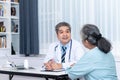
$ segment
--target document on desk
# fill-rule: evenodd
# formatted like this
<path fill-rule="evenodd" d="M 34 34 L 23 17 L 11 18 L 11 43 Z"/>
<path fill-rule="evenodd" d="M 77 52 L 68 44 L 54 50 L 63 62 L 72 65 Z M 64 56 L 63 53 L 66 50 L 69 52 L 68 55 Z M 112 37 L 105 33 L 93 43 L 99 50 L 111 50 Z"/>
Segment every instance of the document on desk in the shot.
<path fill-rule="evenodd" d="M 55 72 L 59 72 L 64 71 L 66 70 L 62 68 L 62 69 L 50 70 L 43 69 L 40 71 L 44 71 Z"/>
<path fill-rule="evenodd" d="M 19 66 L 14 67 L 19 70 L 26 70 L 26 69 L 23 65 L 19 65 Z M 32 67 L 28 67 L 28 69 L 35 69 Z"/>

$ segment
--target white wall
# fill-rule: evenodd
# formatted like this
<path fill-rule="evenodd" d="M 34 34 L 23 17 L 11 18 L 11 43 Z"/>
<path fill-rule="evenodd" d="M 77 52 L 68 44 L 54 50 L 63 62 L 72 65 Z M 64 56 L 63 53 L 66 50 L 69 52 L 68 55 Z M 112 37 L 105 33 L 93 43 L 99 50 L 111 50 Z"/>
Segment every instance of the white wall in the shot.
<path fill-rule="evenodd" d="M 119 24 L 120 18 L 120 8 L 119 10 L 120 4 L 120 0 L 38 0 L 39 19 L 39 30 L 40 50 L 40 54 L 46 53 L 47 49 L 48 49 L 48 45 L 52 42 L 57 40 L 55 32 L 55 26 L 58 22 L 63 21 L 65 21 L 71 24 L 72 30 L 72 37 L 75 39 L 80 40 L 80 34 L 79 36 L 80 29 L 84 24 L 89 23 L 96 24 L 99 28 L 102 34 L 102 36 L 106 37 L 106 38 L 112 42 L 119 42 L 120 40 L 120 35 L 119 37 L 120 31 L 120 22 Z M 120 55 L 120 54 L 116 54 L 119 55 Z"/>

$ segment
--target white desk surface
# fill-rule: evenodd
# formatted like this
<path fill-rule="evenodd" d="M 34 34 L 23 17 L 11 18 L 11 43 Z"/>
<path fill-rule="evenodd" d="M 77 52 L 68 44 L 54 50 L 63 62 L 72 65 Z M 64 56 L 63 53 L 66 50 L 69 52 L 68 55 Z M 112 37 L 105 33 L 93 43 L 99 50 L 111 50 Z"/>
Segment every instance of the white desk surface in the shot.
<path fill-rule="evenodd" d="M 51 75 L 56 75 L 56 76 L 68 74 L 64 71 L 55 72 L 47 71 L 42 71 L 39 69 L 31 69 L 19 70 L 12 68 L 0 68 L 0 70 L 5 71 L 18 72 L 25 73 L 29 73 L 38 74 Z"/>

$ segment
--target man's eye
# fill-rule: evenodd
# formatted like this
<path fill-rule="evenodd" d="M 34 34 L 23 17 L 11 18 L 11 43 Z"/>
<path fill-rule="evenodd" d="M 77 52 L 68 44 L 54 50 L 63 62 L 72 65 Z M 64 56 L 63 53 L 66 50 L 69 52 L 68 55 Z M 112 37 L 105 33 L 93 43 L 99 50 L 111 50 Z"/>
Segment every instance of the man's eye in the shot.
<path fill-rule="evenodd" d="M 61 34 L 64 32 L 59 32 Z"/>
<path fill-rule="evenodd" d="M 70 31 L 66 31 L 66 33 L 70 33 Z"/>

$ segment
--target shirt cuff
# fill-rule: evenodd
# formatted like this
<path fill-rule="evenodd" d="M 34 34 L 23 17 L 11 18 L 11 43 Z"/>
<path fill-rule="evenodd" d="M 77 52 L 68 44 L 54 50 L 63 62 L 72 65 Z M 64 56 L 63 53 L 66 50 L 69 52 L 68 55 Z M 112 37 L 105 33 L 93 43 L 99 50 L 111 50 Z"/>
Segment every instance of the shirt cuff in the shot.
<path fill-rule="evenodd" d="M 74 62 L 64 63 L 62 63 L 62 67 L 65 69 L 70 68 L 72 64 L 76 63 L 75 60 Z"/>

